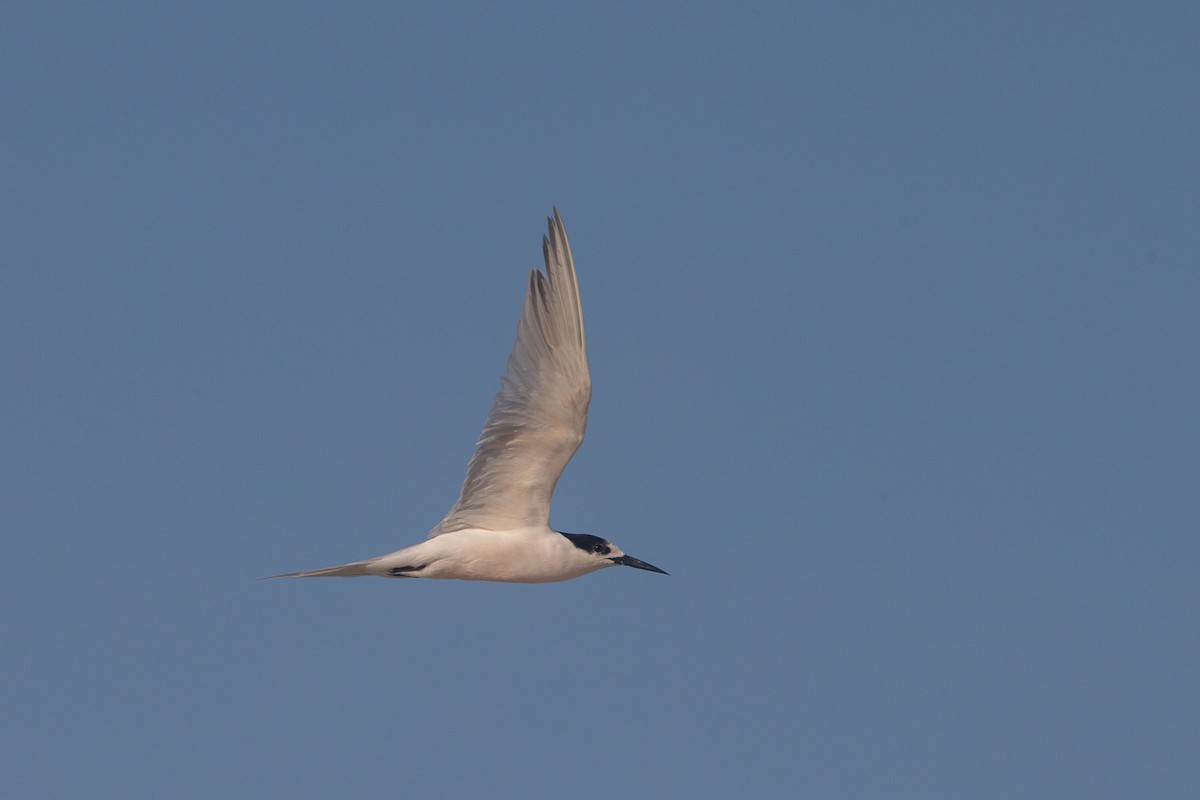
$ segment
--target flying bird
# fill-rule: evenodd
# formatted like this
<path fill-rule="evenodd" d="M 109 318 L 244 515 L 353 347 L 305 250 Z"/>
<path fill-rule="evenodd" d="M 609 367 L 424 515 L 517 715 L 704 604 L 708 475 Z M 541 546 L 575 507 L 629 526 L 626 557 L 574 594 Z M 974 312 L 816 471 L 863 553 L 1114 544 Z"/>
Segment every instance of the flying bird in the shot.
<path fill-rule="evenodd" d="M 564 581 L 618 564 L 667 575 L 665 571 L 628 555 L 610 541 L 594 535 L 556 531 L 549 526 L 551 496 L 563 470 L 584 439 L 591 389 L 581 304 L 575 267 L 563 223 L 556 208 L 543 241 L 545 272 L 531 270 L 514 346 L 456 503 L 422 543 L 377 557 L 337 566 L 276 575 L 271 577 L 355 577 L 428 578 L 533 583 Z"/>

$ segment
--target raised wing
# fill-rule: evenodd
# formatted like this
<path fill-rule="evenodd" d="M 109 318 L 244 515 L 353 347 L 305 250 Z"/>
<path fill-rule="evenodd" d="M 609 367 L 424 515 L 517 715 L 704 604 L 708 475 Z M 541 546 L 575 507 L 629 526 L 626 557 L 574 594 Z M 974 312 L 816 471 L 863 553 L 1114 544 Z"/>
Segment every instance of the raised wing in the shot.
<path fill-rule="evenodd" d="M 429 536 L 470 528 L 500 530 L 548 524 L 551 497 L 560 475 L 584 438 L 591 388 L 578 283 L 565 229 L 556 208 L 543 244 L 546 272 L 532 270 L 515 344 L 470 465 L 457 503 Z"/>

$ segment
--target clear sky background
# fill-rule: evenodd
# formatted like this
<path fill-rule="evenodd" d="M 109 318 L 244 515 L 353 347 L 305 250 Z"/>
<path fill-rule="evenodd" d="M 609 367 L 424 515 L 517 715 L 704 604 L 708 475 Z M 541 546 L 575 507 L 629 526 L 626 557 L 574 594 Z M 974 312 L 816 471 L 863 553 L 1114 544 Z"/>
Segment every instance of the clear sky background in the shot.
<path fill-rule="evenodd" d="M 0 198 L 0 635 L 0 787 L 6 797 L 659 797 L 1188 798 L 1200 783 L 1200 9 L 1195 3 L 442 3 L 7 3 L 0 21 Z M 366 558 L 419 541 L 453 503 L 511 345 L 529 267 L 541 265 L 540 237 L 553 204 L 564 214 L 579 268 L 595 387 L 588 438 L 558 487 L 554 527 L 606 536 L 671 577 L 620 568 L 544 587 L 373 579 L 255 583 L 263 575 Z"/>

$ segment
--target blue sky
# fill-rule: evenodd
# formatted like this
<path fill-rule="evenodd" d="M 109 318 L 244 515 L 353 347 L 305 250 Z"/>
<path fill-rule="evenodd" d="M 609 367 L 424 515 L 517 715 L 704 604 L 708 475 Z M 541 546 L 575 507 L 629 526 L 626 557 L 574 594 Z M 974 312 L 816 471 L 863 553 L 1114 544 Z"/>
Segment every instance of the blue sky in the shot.
<path fill-rule="evenodd" d="M 1200 781 L 1200 580 L 1200 113 L 1195 102 L 1200 14 L 1192 3 L 167 4 L 7 4 L 0 27 L 0 87 L 8 113 L 0 131 L 0 529 L 3 533 L 0 783 L 11 797 L 927 797 L 1190 797 Z M 604 535 L 672 576 L 617 569 L 548 587 L 372 580 L 255 583 L 263 575 L 368 557 L 418 541 L 453 503 L 512 341 L 526 277 L 552 204 L 563 212 L 579 267 L 595 388 L 588 438 L 558 486 L 552 522 L 559 529 Z"/>

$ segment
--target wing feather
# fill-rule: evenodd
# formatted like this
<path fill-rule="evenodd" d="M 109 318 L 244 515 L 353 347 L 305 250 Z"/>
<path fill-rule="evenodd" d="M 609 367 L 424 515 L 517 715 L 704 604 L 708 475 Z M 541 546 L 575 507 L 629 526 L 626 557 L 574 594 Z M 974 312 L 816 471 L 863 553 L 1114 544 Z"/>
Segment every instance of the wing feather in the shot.
<path fill-rule="evenodd" d="M 578 283 L 570 247 L 561 218 L 556 208 L 543 241 L 545 273 L 532 269 L 513 350 L 467 472 L 458 501 L 429 537 L 467 528 L 499 530 L 548 524 L 551 498 L 559 477 L 584 438 L 591 387 Z"/>

